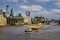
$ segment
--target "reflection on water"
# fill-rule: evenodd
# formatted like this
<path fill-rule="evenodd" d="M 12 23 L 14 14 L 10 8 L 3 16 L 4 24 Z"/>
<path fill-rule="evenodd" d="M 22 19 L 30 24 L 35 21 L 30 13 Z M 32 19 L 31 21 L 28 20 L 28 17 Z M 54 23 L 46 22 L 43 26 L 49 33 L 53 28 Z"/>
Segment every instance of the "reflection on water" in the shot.
<path fill-rule="evenodd" d="M 2 31 L 7 27 L 0 27 L 0 31 Z"/>

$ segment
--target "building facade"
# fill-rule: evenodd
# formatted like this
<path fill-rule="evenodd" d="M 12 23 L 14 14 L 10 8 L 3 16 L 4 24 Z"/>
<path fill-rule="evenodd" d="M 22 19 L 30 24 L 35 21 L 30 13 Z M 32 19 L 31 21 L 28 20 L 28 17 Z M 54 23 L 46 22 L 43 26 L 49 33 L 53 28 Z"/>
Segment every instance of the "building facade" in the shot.
<path fill-rule="evenodd" d="M 31 22 L 30 11 L 26 11 L 25 15 L 26 13 L 26 17 L 24 17 L 24 24 L 31 24 Z"/>
<path fill-rule="evenodd" d="M 37 18 L 37 23 L 44 23 L 45 22 L 45 18 L 43 17 L 35 17 L 36 20 Z"/>
<path fill-rule="evenodd" d="M 3 16 L 3 12 L 0 12 L 0 26 L 6 26 L 7 24 L 6 18 Z"/>
<path fill-rule="evenodd" d="M 29 17 L 24 17 L 24 24 L 31 24 L 31 18 Z"/>
<path fill-rule="evenodd" d="M 23 17 L 19 17 L 15 16 L 17 17 L 14 17 L 10 18 L 12 17 L 7 18 L 7 24 L 10 25 L 16 25 L 17 26 L 24 25 L 24 23 L 23 25 L 24 21 Z"/>

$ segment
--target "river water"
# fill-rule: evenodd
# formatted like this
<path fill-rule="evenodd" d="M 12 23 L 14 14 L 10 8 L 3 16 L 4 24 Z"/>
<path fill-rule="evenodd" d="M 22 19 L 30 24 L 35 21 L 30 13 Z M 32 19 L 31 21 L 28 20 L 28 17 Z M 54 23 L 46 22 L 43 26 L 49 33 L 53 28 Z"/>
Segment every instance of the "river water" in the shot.
<path fill-rule="evenodd" d="M 44 28 L 37 31 L 30 33 L 32 34 L 27 34 L 24 32 L 25 30 L 28 26 L 29 25 L 21 26 L 10 26 L 6 27 L 1 30 L 0 31 L 0 40 L 60 40 L 60 25 L 55 25 L 57 24 L 53 25 L 55 24 L 51 25 L 44 25 Z"/>

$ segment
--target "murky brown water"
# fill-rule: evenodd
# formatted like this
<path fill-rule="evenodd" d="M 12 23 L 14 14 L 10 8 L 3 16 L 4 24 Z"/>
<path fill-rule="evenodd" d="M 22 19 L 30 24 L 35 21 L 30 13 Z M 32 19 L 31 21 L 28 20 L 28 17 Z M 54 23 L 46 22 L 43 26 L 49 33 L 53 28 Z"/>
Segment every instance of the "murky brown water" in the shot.
<path fill-rule="evenodd" d="M 18 25 L 18 27 L 12 26 L 6 27 L 1 29 L 0 32 L 0 40 L 60 40 L 60 25 L 54 25 L 56 26 L 50 25 L 45 25 L 45 27 L 41 30 L 40 30 L 37 32 L 33 32 L 30 34 L 28 34 L 24 33 L 24 32 L 27 27 L 28 26 L 23 26 L 19 27 Z M 2 32 L 2 30 L 3 30 L 3 31 Z"/>
<path fill-rule="evenodd" d="M 6 27 L 0 27 L 0 31 L 6 30 L 5 29 Z"/>

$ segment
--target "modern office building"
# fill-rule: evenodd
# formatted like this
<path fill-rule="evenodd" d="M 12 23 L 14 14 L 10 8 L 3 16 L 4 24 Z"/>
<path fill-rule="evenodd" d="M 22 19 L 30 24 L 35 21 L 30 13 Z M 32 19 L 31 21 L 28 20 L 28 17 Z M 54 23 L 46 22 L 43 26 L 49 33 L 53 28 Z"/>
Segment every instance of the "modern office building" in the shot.
<path fill-rule="evenodd" d="M 30 17 L 30 11 L 26 11 L 25 15 Z"/>
<path fill-rule="evenodd" d="M 6 17 L 10 17 L 11 13 L 11 9 L 9 5 L 6 5 Z"/>
<path fill-rule="evenodd" d="M 13 9 L 11 8 L 10 18 L 11 17 L 15 16 L 13 14 Z"/>
<path fill-rule="evenodd" d="M 19 12 L 18 16 L 21 17 L 22 16 Z"/>

